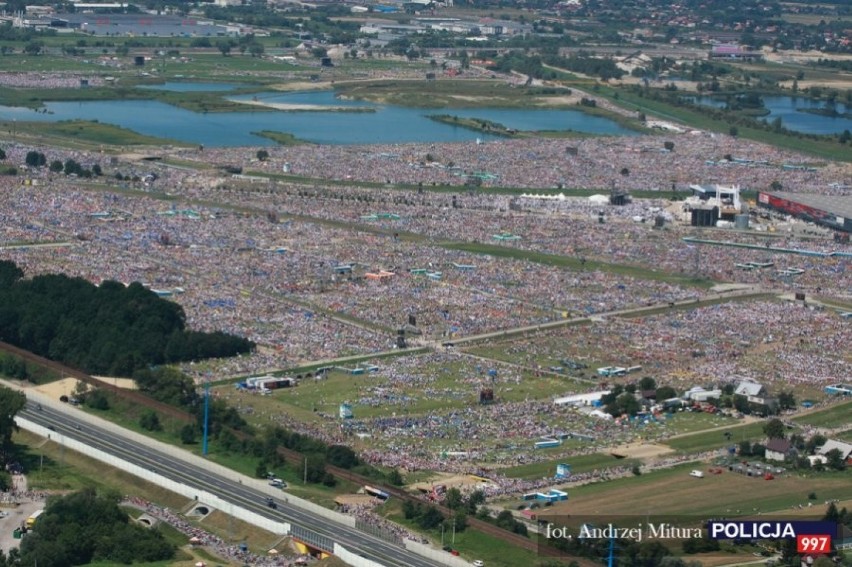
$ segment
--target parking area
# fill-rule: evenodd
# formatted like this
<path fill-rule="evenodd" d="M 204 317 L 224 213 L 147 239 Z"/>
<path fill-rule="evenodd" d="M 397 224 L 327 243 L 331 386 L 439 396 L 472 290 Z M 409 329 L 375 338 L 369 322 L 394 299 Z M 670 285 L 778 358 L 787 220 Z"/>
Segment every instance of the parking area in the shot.
<path fill-rule="evenodd" d="M 0 547 L 6 555 L 11 549 L 19 546 L 21 539 L 14 539 L 14 530 L 22 525 L 28 517 L 38 510 L 44 508 L 45 502 L 42 500 L 20 499 L 16 502 L 10 502 L 7 493 L 5 498 L 0 504 Z M 17 488 L 26 486 L 25 478 L 20 475 L 13 475 L 13 482 Z M 25 490 L 21 490 L 18 494 L 26 494 Z"/>

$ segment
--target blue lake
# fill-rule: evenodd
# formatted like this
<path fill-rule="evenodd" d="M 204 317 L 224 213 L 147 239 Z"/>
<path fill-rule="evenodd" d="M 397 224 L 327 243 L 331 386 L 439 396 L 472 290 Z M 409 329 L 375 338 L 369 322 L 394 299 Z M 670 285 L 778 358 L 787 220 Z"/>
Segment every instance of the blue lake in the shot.
<path fill-rule="evenodd" d="M 784 126 L 789 129 L 810 134 L 838 134 L 847 129 L 852 131 L 852 118 L 824 116 L 800 111 L 802 109 L 816 109 L 825 108 L 825 102 L 803 98 L 785 97 L 764 97 L 764 104 L 771 113 L 764 119 L 770 122 L 777 117 L 781 118 Z M 852 111 L 848 105 L 837 103 L 835 107 L 836 111 L 841 114 Z"/>
<path fill-rule="evenodd" d="M 825 102 L 800 97 L 778 96 L 762 96 L 765 108 L 771 112 L 760 119 L 770 122 L 780 117 L 785 128 L 803 133 L 824 135 L 829 134 L 838 134 L 847 129 L 852 130 L 852 119 L 841 116 L 835 117 L 825 116 L 802 111 L 806 109 L 819 109 L 827 107 Z M 684 97 L 690 98 L 698 104 L 720 108 L 725 108 L 727 104 L 724 98 L 705 97 Z M 852 111 L 849 106 L 838 102 L 835 106 L 836 111 L 841 114 Z"/>
<path fill-rule="evenodd" d="M 608 119 L 592 116 L 573 110 L 473 109 L 419 109 L 336 99 L 332 91 L 297 93 L 262 93 L 233 98 L 257 99 L 265 102 L 372 108 L 375 112 L 286 111 L 219 113 L 196 113 L 156 101 L 129 100 L 45 103 L 46 112 L 10 107 L 0 107 L 0 119 L 25 121 L 96 120 L 130 129 L 143 134 L 213 147 L 276 145 L 272 140 L 250 134 L 263 130 L 289 133 L 300 139 L 323 144 L 351 144 L 472 141 L 478 138 L 489 140 L 498 138 L 470 130 L 434 121 L 426 117 L 435 114 L 447 114 L 493 121 L 518 130 L 566 130 L 605 135 L 633 135 L 637 134 Z"/>

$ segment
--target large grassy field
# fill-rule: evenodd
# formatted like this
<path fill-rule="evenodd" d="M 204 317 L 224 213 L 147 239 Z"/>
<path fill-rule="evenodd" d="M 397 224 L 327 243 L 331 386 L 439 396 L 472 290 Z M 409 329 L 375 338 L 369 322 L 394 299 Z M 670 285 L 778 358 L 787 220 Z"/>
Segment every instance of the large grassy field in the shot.
<path fill-rule="evenodd" d="M 792 418 L 793 421 L 800 424 L 820 427 L 833 428 L 845 425 L 852 425 L 852 399 L 832 406 L 826 409 L 809 413 L 804 415 Z"/>
<path fill-rule="evenodd" d="M 269 396 L 237 391 L 230 385 L 221 387 L 216 391 L 243 407 L 253 407 L 252 415 L 247 416 L 250 420 L 283 411 L 295 417 L 309 421 L 322 420 L 317 414 L 337 415 L 340 402 L 351 402 L 355 418 L 370 418 L 395 414 L 408 415 L 427 415 L 434 411 L 445 411 L 464 408 L 477 403 L 479 387 L 460 384 L 460 378 L 467 377 L 469 370 L 457 363 L 425 364 L 412 375 L 432 375 L 427 392 L 415 384 L 407 387 L 389 379 L 386 370 L 359 375 L 337 370 L 330 372 L 325 379 L 304 379 L 298 387 L 276 390 Z M 521 371 L 522 380 L 507 387 L 497 384 L 495 389 L 503 401 L 507 402 L 549 398 L 553 392 L 586 388 L 583 384 L 564 378 L 548 375 L 536 376 L 532 371 Z M 374 396 L 367 390 L 386 389 L 385 402 L 359 403 L 359 399 Z"/>
<path fill-rule="evenodd" d="M 514 478 L 522 478 L 535 479 L 554 476 L 556 464 L 563 463 L 570 464 L 574 473 L 582 473 L 600 469 L 621 466 L 629 467 L 641 461 L 637 459 L 619 459 L 605 452 L 586 455 L 560 457 L 540 462 L 527 464 L 501 469 L 501 473 Z M 686 436 L 666 442 L 659 442 L 663 445 L 671 445 L 680 442 L 687 446 L 690 437 L 697 437 L 700 441 L 708 443 L 717 441 L 716 436 L 725 443 L 724 432 L 737 430 L 734 419 L 709 414 L 688 412 L 676 414 L 659 427 L 663 427 L 667 433 Z M 723 428 L 716 431 L 702 432 L 708 429 L 716 429 Z M 545 449 L 541 454 L 547 454 Z M 693 441 L 699 447 L 698 442 Z"/>
<path fill-rule="evenodd" d="M 753 423 L 733 426 L 679 437 L 662 442 L 680 453 L 695 453 L 718 449 L 736 444 L 744 440 L 749 440 L 753 441 L 765 438 L 763 430 L 764 423 L 760 421 Z M 730 440 L 726 437 L 726 433 L 730 433 Z"/>
<path fill-rule="evenodd" d="M 44 122 L 0 122 L 0 132 L 13 133 L 16 138 L 36 139 L 40 142 L 58 146 L 80 149 L 98 149 L 104 146 L 151 145 L 159 146 L 166 145 L 173 145 L 180 146 L 187 145 L 182 142 L 139 134 L 131 130 L 108 124 L 104 124 L 94 121 L 72 120 L 74 121 Z"/>
<path fill-rule="evenodd" d="M 692 463 L 668 469 L 644 474 L 638 477 L 627 477 L 605 483 L 588 484 L 569 490 L 569 501 L 553 506 L 553 513 L 568 513 L 574 516 L 634 513 L 640 515 L 649 513 L 694 515 L 699 511 L 704 516 L 745 514 L 783 512 L 801 504 L 807 507 L 809 493 L 814 492 L 818 503 L 831 499 L 847 500 L 852 496 L 852 483 L 847 472 L 810 473 L 803 475 L 793 473 L 781 475 L 773 480 L 766 480 L 725 471 L 717 475 L 705 472 L 704 478 L 694 478 L 688 474 L 692 469 L 707 469 Z M 821 508 L 813 513 L 821 515 Z"/>

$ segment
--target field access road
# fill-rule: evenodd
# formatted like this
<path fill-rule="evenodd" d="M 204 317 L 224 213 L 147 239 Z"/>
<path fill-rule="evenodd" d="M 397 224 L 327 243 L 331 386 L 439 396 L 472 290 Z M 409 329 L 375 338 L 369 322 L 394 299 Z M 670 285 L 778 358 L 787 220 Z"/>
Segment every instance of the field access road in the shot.
<path fill-rule="evenodd" d="M 317 517 L 295 506 L 284 492 L 279 492 L 275 499 L 278 506 L 276 511 L 267 506 L 268 492 L 252 486 L 257 481 L 235 472 L 227 477 L 217 471 L 219 467 L 193 462 L 197 457 L 175 448 L 154 448 L 160 443 L 150 440 L 144 443 L 134 439 L 120 428 L 87 415 L 72 406 L 55 408 L 28 401 L 27 407 L 19 413 L 21 417 L 121 459 L 147 469 L 171 480 L 215 495 L 234 506 L 249 510 L 261 516 L 304 528 L 323 538 L 335 541 L 349 550 L 388 567 L 436 567 L 443 564 L 414 554 L 401 547 L 361 532 L 347 525 L 336 523 L 326 518 Z"/>
<path fill-rule="evenodd" d="M 610 317 L 634 317 L 646 314 L 650 315 L 670 309 L 688 307 L 694 308 L 723 301 L 757 298 L 780 293 L 776 291 L 764 289 L 757 285 L 748 284 L 726 291 L 715 292 L 700 298 L 687 299 L 661 304 L 654 304 L 598 313 L 593 315 L 559 320 L 509 329 L 500 330 L 474 335 L 469 335 L 448 340 L 444 339 L 420 342 L 418 346 L 427 346 L 432 348 L 445 347 L 450 347 L 512 337 L 567 326 L 585 324 L 598 319 L 604 319 Z"/>

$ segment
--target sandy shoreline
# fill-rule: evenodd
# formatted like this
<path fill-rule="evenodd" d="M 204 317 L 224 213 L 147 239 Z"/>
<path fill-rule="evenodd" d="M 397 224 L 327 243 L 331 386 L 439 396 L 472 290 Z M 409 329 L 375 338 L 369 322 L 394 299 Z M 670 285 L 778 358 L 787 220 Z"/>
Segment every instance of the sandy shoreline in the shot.
<path fill-rule="evenodd" d="M 270 102 L 256 100 L 239 100 L 238 103 L 275 109 L 285 111 L 314 111 L 337 112 L 365 112 L 363 107 L 331 106 L 327 105 L 303 104 L 282 103 Z"/>

